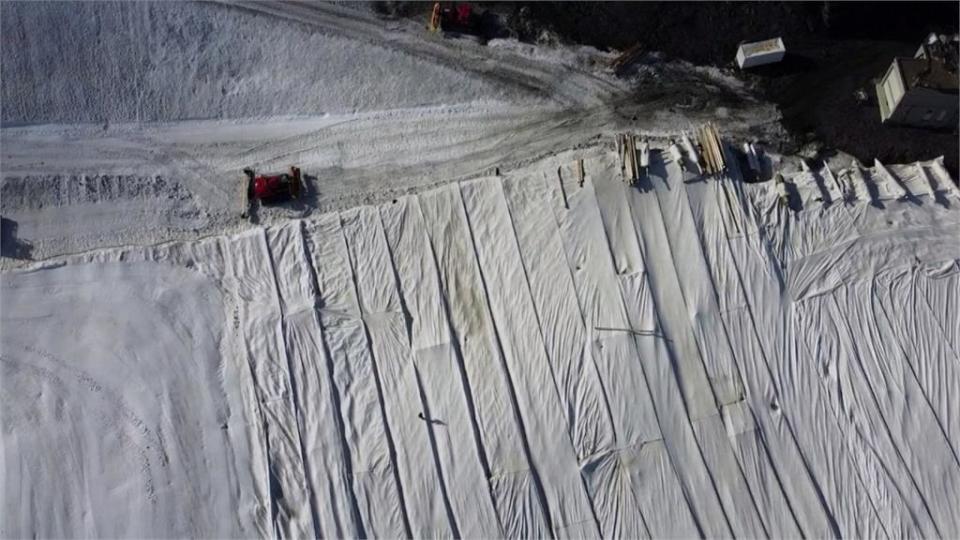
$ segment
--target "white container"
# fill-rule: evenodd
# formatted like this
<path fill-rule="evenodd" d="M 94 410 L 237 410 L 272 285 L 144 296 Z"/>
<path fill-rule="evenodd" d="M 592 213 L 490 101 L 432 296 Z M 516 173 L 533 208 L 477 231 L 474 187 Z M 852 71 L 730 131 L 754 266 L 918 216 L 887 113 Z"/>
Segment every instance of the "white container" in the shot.
<path fill-rule="evenodd" d="M 742 69 L 778 62 L 782 60 L 786 51 L 785 46 L 781 38 L 776 38 L 757 42 L 741 44 L 737 52 L 736 59 L 738 66 Z"/>

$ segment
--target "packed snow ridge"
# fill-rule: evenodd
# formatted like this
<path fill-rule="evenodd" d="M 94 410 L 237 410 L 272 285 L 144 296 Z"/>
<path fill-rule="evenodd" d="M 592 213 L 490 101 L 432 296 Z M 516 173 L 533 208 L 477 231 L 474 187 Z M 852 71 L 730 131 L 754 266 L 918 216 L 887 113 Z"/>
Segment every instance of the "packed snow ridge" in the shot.
<path fill-rule="evenodd" d="M 0 209 L 5 220 L 0 280 L 0 537 L 942 537 L 960 537 L 960 193 L 940 160 L 885 166 L 772 166 L 785 182 L 746 183 L 728 146 L 726 173 L 709 175 L 657 145 L 636 184 L 626 184 L 612 134 L 627 125 L 647 134 L 672 134 L 715 113 L 667 112 L 634 101 L 628 83 L 591 66 L 602 53 L 423 38 L 420 31 L 349 8 L 298 3 L 188 4 L 20 4 L 0 3 L 4 36 L 18 35 L 23 47 L 3 50 Z M 300 205 L 261 210 L 258 225 L 241 219 L 240 167 L 282 167 L 301 163 L 309 190 Z M 724 133 L 769 128 L 776 112 L 747 98 L 724 109 Z M 646 67 L 666 79 L 722 76 L 674 65 Z M 277 80 L 279 68 L 326 75 Z"/>

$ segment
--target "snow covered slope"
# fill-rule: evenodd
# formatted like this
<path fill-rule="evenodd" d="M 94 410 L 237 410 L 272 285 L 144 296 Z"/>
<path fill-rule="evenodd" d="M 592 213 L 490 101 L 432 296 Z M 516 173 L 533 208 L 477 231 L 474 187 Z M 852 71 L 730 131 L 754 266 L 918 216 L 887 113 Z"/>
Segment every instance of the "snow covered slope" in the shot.
<path fill-rule="evenodd" d="M 2 70 L 3 124 L 28 123 L 120 122 L 336 113 L 385 108 L 398 108 L 470 101 L 480 96 L 514 102 L 537 100 L 530 92 L 489 81 L 470 72 L 424 60 L 381 42 L 378 46 L 355 40 L 355 36 L 313 32 L 311 27 L 212 3 L 130 2 L 82 2 L 35 4 L 24 2 L 5 2 L 2 6 L 2 32 L 7 43 Z"/>
<path fill-rule="evenodd" d="M 773 184 L 745 184 L 735 169 L 722 178 L 695 176 L 659 149 L 637 186 L 625 186 L 609 134 L 624 128 L 671 137 L 705 119 L 721 118 L 724 135 L 777 131 L 778 113 L 721 73 L 665 62 L 643 65 L 624 80 L 612 76 L 600 51 L 426 37 L 414 22 L 384 22 L 361 10 L 329 4 L 254 1 L 231 4 L 131 3 L 0 3 L 4 61 L 0 62 L 0 212 L 3 218 L 0 299 L 0 537 L 957 537 L 960 478 L 960 194 L 940 163 L 784 171 L 783 200 Z M 243 166 L 266 172 L 300 164 L 307 178 L 303 200 L 243 219 Z M 582 185 L 572 165 L 585 159 Z"/>
<path fill-rule="evenodd" d="M 751 98 L 735 80 L 685 65 L 657 62 L 632 79 L 617 79 L 606 65 L 613 54 L 573 47 L 540 49 L 505 39 L 483 46 L 473 41 L 429 35 L 414 21 L 381 21 L 366 11 L 322 3 L 250 2 L 229 5 L 161 2 L 118 3 L 0 3 L 4 58 L 0 65 L 0 213 L 17 224 L 17 234 L 36 260 L 105 247 L 200 238 L 248 227 L 242 214 L 243 167 L 269 172 L 298 164 L 307 176 L 307 199 L 298 207 L 262 212 L 261 223 L 385 201 L 455 180 L 511 169 L 563 149 L 594 144 L 599 135 L 627 124 L 650 133 L 673 131 L 711 117 L 722 100 L 728 133 L 778 130 L 776 108 Z M 649 98 L 635 90 L 638 83 L 654 87 Z"/>
<path fill-rule="evenodd" d="M 586 159 L 583 187 L 570 166 L 577 153 L 564 153 L 512 174 L 460 182 L 375 206 L 364 206 L 196 242 L 97 251 L 5 274 L 2 283 L 2 536 L 468 536 L 785 537 L 957 536 L 960 357 L 960 200 L 939 163 L 787 175 L 795 211 L 780 205 L 771 186 L 742 184 L 736 171 L 721 179 L 693 176 L 660 152 L 636 188 L 622 184 L 617 156 L 606 150 Z"/>
<path fill-rule="evenodd" d="M 225 368 L 224 327 L 227 322 L 224 300 L 217 284 L 199 272 L 165 263 L 77 265 L 4 277 L 2 328 L 2 408 L 4 492 L 0 533 L 5 537 L 46 536 L 239 536 L 250 530 L 253 519 L 254 456 L 242 423 L 242 391 L 233 372 Z"/>

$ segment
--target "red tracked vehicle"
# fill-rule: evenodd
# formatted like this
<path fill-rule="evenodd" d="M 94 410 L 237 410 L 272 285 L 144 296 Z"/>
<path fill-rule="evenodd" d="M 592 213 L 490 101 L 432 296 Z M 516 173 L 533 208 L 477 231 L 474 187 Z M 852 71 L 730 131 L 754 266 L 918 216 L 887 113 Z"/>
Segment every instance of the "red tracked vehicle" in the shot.
<path fill-rule="evenodd" d="M 301 191 L 301 170 L 297 167 L 291 167 L 290 172 L 271 175 L 256 175 L 253 169 L 248 168 L 243 170 L 248 179 L 247 193 L 248 197 L 248 206 L 258 200 L 265 204 L 275 204 L 298 198 Z"/>

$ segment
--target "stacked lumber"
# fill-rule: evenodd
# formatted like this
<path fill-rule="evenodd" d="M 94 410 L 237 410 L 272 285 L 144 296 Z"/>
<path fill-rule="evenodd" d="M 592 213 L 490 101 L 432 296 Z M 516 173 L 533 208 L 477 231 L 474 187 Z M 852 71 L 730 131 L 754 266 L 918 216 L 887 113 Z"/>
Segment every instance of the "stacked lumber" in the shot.
<path fill-rule="evenodd" d="M 632 185 L 637 182 L 640 176 L 640 168 L 637 157 L 636 137 L 632 134 L 627 133 L 617 134 L 617 146 L 621 164 L 621 169 L 625 183 Z"/>
<path fill-rule="evenodd" d="M 722 142 L 714 124 L 708 123 L 698 130 L 697 136 L 702 154 L 702 167 L 705 173 L 710 174 L 720 174 L 726 170 L 726 164 L 724 156 Z"/>

